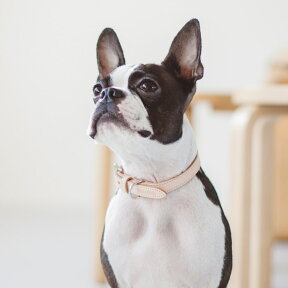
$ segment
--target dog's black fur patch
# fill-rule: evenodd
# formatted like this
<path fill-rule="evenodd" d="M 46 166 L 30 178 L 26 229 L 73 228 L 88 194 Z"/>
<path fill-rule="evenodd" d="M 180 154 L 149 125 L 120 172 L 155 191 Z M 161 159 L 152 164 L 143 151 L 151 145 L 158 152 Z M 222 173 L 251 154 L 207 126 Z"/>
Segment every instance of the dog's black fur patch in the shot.
<path fill-rule="evenodd" d="M 220 202 L 216 191 L 209 179 L 201 168 L 196 175 L 198 178 L 202 183 L 204 187 L 204 190 L 208 199 L 214 204 L 220 207 L 221 211 L 222 221 L 225 228 L 225 248 L 224 263 L 222 269 L 222 274 L 220 282 L 218 288 L 225 288 L 227 285 L 230 278 L 231 273 L 232 269 L 232 241 L 230 227 L 228 222 L 226 218 Z"/>
<path fill-rule="evenodd" d="M 223 211 L 221 207 L 222 213 L 222 221 L 224 225 L 225 229 L 225 251 L 224 262 L 222 270 L 222 275 L 221 280 L 219 284 L 218 288 L 226 288 L 227 285 L 229 281 L 232 269 L 232 262 L 233 258 L 232 253 L 232 241 L 230 227 L 228 221 L 225 216 Z"/>
<path fill-rule="evenodd" d="M 128 82 L 128 87 L 131 93 L 138 95 L 142 101 L 148 113 L 149 119 L 153 129 L 153 134 L 149 139 L 160 141 L 163 145 L 177 141 L 182 135 L 183 113 L 184 113 L 185 105 L 188 95 L 193 89 L 194 82 L 185 81 L 181 78 L 177 78 L 174 74 L 163 65 L 149 64 L 142 64 L 130 75 Z M 137 87 L 145 79 L 151 79 L 158 84 L 158 89 L 152 93 L 146 93 Z"/>
<path fill-rule="evenodd" d="M 103 244 L 103 240 L 104 236 L 105 228 L 104 228 L 101 241 L 100 253 L 101 261 L 104 273 L 109 284 L 111 288 L 119 288 L 118 283 L 117 281 L 111 265 L 109 261 L 108 256 L 104 249 Z"/>

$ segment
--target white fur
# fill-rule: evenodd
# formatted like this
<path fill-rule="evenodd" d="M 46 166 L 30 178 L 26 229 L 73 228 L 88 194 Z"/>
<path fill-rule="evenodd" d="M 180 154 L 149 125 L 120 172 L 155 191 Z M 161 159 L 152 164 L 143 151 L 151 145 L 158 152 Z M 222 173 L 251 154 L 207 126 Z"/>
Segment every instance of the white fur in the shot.
<path fill-rule="evenodd" d="M 121 191 L 112 199 L 106 217 L 103 247 L 107 254 L 120 288 L 132 287 L 137 288 L 176 288 L 180 287 L 199 288 L 215 288 L 219 285 L 223 265 L 225 232 L 221 219 L 221 213 L 220 208 L 207 199 L 200 180 L 195 178 L 184 187 L 172 193 L 164 200 L 155 200 L 139 198 L 133 199 L 128 195 Z"/>
<path fill-rule="evenodd" d="M 222 220 L 220 207 L 212 203 L 206 196 L 203 185 L 198 178 L 194 177 L 190 182 L 181 188 L 169 194 L 167 198 L 160 200 L 156 200 L 140 198 L 133 199 L 120 189 L 110 202 L 106 217 L 103 245 L 113 270 L 120 288 L 217 288 L 220 282 L 225 252 L 225 230 Z M 141 137 L 137 132 L 111 122 L 100 123 L 95 140 L 108 146 L 120 157 L 125 172 L 134 177 L 151 181 L 160 181 L 175 176 L 187 168 L 196 155 L 197 151 L 194 134 L 188 121 L 184 115 L 182 137 L 174 143 L 164 145 L 156 141 Z M 121 106 L 121 110 L 133 125 L 152 129 L 145 109 L 131 94 L 127 100 L 128 110 Z M 127 80 L 134 67 L 117 68 L 112 74 L 113 85 L 127 90 Z M 139 116 L 141 120 L 137 122 L 135 114 Z"/>
<path fill-rule="evenodd" d="M 152 128 L 150 123 L 148 119 L 148 113 L 138 95 L 132 95 L 128 88 L 128 79 L 131 73 L 138 65 L 132 66 L 125 65 L 120 67 L 112 72 L 111 76 L 113 84 L 113 87 L 125 91 L 126 97 L 117 105 L 120 112 L 128 123 L 130 128 L 135 131 L 146 130 L 152 133 Z"/>
<path fill-rule="evenodd" d="M 185 116 L 183 126 L 183 136 L 177 141 L 173 143 L 165 145 L 162 144 L 157 141 L 142 137 L 126 128 L 118 127 L 113 123 L 104 123 L 98 127 L 98 134 L 97 139 L 109 146 L 119 157 L 122 163 L 121 163 L 126 173 L 140 179 L 157 182 L 161 181 L 179 174 L 187 168 L 191 163 L 197 152 L 197 149 L 192 129 L 186 117 Z"/>

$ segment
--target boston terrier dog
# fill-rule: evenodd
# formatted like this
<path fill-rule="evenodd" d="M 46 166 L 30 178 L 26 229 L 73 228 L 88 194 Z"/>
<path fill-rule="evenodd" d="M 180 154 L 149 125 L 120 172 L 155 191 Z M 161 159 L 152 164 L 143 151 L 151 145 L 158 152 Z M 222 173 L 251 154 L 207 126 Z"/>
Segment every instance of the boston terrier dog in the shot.
<path fill-rule="evenodd" d="M 201 51 L 201 34 L 198 20 L 192 19 L 182 28 L 173 41 L 168 54 L 161 65 L 151 64 L 126 65 L 122 49 L 115 32 L 109 28 L 104 29 L 97 42 L 97 56 L 99 76 L 93 89 L 95 106 L 87 133 L 98 143 L 106 145 L 118 155 L 122 162 L 122 167 L 116 172 L 119 186 L 116 195 L 112 198 L 106 216 L 101 248 L 101 258 L 105 274 L 111 288 L 222 288 L 226 287 L 230 277 L 232 266 L 231 235 L 229 225 L 213 186 L 201 168 L 194 135 L 188 120 L 184 113 L 191 101 L 196 89 L 196 83 L 203 75 L 203 66 L 200 59 Z"/>

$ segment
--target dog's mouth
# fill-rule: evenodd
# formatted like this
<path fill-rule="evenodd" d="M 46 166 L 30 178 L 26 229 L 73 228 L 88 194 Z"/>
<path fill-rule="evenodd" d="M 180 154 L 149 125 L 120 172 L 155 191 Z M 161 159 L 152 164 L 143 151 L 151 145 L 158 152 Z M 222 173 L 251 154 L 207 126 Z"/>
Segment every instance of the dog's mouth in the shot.
<path fill-rule="evenodd" d="M 97 131 L 97 124 L 100 119 L 105 116 L 109 116 L 109 115 L 108 111 L 104 111 L 102 112 L 101 112 L 95 115 L 95 117 L 93 114 L 92 118 L 89 136 L 94 139 L 95 135 L 96 137 Z"/>
<path fill-rule="evenodd" d="M 116 107 L 111 107 L 108 105 L 102 105 L 96 109 L 92 116 L 91 124 L 90 129 L 89 135 L 93 140 L 97 133 L 97 128 L 99 121 L 103 122 L 105 121 L 117 123 L 122 125 L 127 126 L 125 121 L 122 115 L 118 112 Z"/>

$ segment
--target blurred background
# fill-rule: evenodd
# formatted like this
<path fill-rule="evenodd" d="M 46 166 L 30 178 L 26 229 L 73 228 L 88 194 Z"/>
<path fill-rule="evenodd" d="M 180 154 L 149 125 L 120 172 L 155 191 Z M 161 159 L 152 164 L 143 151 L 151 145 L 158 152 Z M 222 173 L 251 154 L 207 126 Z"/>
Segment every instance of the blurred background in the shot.
<path fill-rule="evenodd" d="M 0 0 L 0 203 L 0 287 L 12 288 L 77 287 L 98 287 L 95 281 L 95 227 L 97 220 L 97 187 L 101 170 L 101 152 L 85 134 L 90 114 L 93 110 L 92 89 L 98 74 L 95 55 L 96 40 L 104 27 L 112 27 L 117 33 L 123 48 L 127 63 L 160 63 L 165 57 L 173 38 L 185 23 L 192 18 L 198 18 L 201 24 L 203 47 L 202 61 L 205 68 L 205 75 L 198 85 L 198 93 L 230 95 L 247 87 L 262 87 L 270 76 L 274 61 L 288 46 L 288 2 L 284 0 L 265 1 L 261 0 L 177 1 L 81 1 L 53 0 L 47 1 L 25 0 Z M 209 101 L 197 101 L 193 110 L 193 121 L 203 167 L 215 186 L 227 214 L 231 212 L 230 199 L 233 188 L 231 181 L 232 150 L 231 135 L 234 109 L 213 110 Z M 273 245 L 271 288 L 288 288 L 288 245 L 281 241 Z"/>

